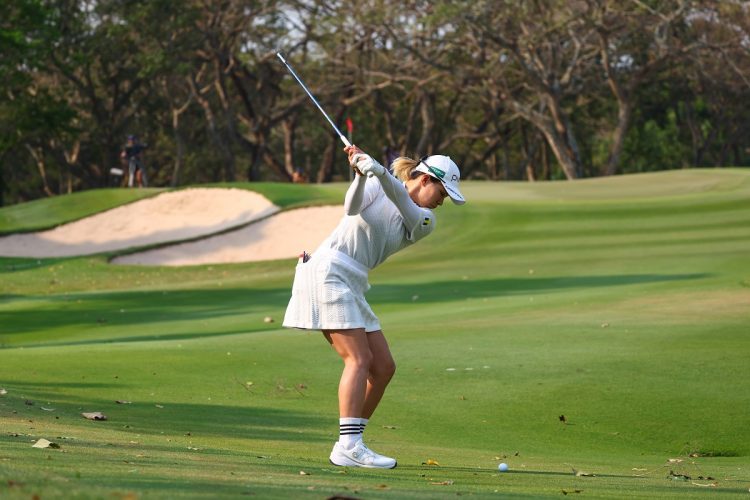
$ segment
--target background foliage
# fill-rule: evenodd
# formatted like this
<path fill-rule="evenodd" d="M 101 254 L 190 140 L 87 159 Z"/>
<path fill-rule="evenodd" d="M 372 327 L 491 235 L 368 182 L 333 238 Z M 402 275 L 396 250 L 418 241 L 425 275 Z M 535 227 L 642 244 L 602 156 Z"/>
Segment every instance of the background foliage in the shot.
<path fill-rule="evenodd" d="M 437 152 L 451 154 L 470 178 L 527 180 L 588 177 L 671 168 L 750 165 L 750 108 L 739 103 L 750 102 L 750 1 L 636 0 L 435 1 L 199 0 L 181 2 L 133 0 L 18 0 L 5 7 L 0 32 L 0 205 L 116 183 L 109 170 L 120 165 L 119 154 L 127 134 L 136 133 L 148 146 L 146 161 L 153 184 L 164 186 L 211 182 L 290 180 L 294 168 L 302 168 L 313 183 L 348 177 L 338 141 L 274 55 L 281 48 L 331 115 L 343 126 L 347 117 L 354 122 L 353 140 L 378 158 L 391 153 L 415 156 Z"/>

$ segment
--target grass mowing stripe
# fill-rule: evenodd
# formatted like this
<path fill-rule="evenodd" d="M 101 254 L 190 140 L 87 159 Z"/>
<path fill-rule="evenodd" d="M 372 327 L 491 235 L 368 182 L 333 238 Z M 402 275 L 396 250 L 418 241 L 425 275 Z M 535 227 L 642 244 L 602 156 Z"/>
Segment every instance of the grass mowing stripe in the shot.
<path fill-rule="evenodd" d="M 1 261 L 0 386 L 9 392 L 0 398 L 0 467 L 5 497 L 94 497 L 136 495 L 152 498 L 199 498 L 204 497 L 317 498 L 341 494 L 366 498 L 549 497 L 580 493 L 594 498 L 662 498 L 746 497 L 750 482 L 749 371 L 750 274 L 746 206 L 750 175 L 741 171 L 680 172 L 617 178 L 593 182 L 526 185 L 466 183 L 467 206 L 441 208 L 435 238 L 405 250 L 371 273 L 369 299 L 382 322 L 399 369 L 386 398 L 367 428 L 368 443 L 376 450 L 399 457 L 399 467 L 392 471 L 340 470 L 325 462 L 337 432 L 336 389 L 341 363 L 319 334 L 283 330 L 277 325 L 288 298 L 294 261 L 174 269 L 109 266 L 101 258 Z M 34 450 L 30 444 L 41 436 L 61 442 L 61 450 Z M 291 204 L 304 202 L 305 189 L 278 193 Z M 82 419 L 81 411 L 102 411 L 110 417 L 105 423 Z M 500 460 L 510 464 L 510 473 L 496 472 Z M 276 324 L 262 322 L 266 314 L 277 318 Z M 321 196 L 310 189 L 313 204 Z"/>

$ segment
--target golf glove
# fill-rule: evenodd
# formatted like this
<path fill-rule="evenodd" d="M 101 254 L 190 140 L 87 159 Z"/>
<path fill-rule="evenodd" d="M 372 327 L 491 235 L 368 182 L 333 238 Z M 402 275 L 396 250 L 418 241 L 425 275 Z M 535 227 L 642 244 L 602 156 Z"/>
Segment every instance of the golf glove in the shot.
<path fill-rule="evenodd" d="M 363 153 L 358 153 L 352 157 L 352 166 L 357 168 L 362 173 L 360 174 L 370 176 L 375 175 L 380 177 L 386 173 L 386 169 L 370 156 Z"/>

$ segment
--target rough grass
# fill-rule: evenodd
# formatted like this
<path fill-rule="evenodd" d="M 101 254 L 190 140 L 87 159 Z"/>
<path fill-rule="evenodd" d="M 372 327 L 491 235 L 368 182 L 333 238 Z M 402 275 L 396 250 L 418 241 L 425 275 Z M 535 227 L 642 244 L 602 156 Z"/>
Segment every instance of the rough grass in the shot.
<path fill-rule="evenodd" d="M 571 183 L 525 184 L 466 184 L 467 206 L 440 208 L 438 229 L 431 238 L 399 254 L 372 273 L 369 300 L 380 317 L 400 368 L 382 405 L 366 430 L 372 448 L 398 457 L 399 467 L 392 471 L 337 469 L 326 462 L 337 431 L 335 391 L 341 363 L 318 334 L 283 330 L 278 325 L 288 298 L 294 261 L 170 269 L 110 266 L 104 257 L 54 260 L 0 259 L 0 387 L 8 391 L 0 400 L 0 496 L 15 498 L 212 498 L 216 497 L 323 498 L 337 494 L 365 498 L 545 497 L 652 498 L 747 497 L 750 480 L 750 339 L 747 326 L 750 321 L 750 175 L 742 170 L 673 172 Z M 299 187 L 270 186 L 278 198 L 301 204 Z M 60 449 L 37 450 L 30 445 L 42 437 L 60 444 Z M 79 416 L 88 411 L 103 411 L 110 419 L 94 423 Z M 496 472 L 500 461 L 510 464 L 509 473 Z"/>

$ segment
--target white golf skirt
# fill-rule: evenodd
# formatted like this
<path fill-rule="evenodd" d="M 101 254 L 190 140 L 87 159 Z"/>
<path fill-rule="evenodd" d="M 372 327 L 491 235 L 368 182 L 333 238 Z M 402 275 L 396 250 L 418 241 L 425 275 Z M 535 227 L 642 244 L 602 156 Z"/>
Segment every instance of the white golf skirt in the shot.
<path fill-rule="evenodd" d="M 373 332 L 381 329 L 379 321 L 364 297 L 370 286 L 368 282 L 368 268 L 345 254 L 337 251 L 325 251 L 317 250 L 306 263 L 299 262 L 296 268 L 291 298 L 286 311 L 283 323 L 283 327 L 320 330 L 336 330 L 362 328 L 367 332 Z"/>

